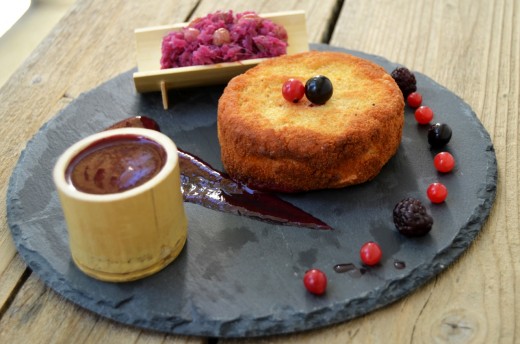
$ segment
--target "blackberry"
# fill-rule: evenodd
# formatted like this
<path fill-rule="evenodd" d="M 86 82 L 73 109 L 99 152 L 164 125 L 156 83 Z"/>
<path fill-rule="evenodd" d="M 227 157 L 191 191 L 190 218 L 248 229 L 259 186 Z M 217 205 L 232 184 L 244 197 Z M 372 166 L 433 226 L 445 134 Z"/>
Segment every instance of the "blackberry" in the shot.
<path fill-rule="evenodd" d="M 411 71 L 404 67 L 400 67 L 392 71 L 391 75 L 399 87 L 403 94 L 405 99 L 411 93 L 417 91 L 416 83 L 416 79 L 414 75 Z"/>
<path fill-rule="evenodd" d="M 419 200 L 412 198 L 407 198 L 397 203 L 393 211 L 393 220 L 396 227 L 401 234 L 412 237 L 425 235 L 431 230 L 433 223 L 432 217 L 427 213 L 426 209 Z"/>

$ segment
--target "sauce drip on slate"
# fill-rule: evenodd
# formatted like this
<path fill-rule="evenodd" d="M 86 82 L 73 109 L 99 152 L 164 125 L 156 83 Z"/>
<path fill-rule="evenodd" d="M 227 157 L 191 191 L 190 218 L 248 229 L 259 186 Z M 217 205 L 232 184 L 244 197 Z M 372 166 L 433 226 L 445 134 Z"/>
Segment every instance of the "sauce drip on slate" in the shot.
<path fill-rule="evenodd" d="M 366 273 L 367 269 L 362 267 L 360 268 L 356 267 L 355 264 L 351 263 L 342 263 L 340 264 L 336 264 L 333 268 L 333 270 L 337 273 L 349 273 L 351 276 L 356 277 L 360 277 Z"/>
<path fill-rule="evenodd" d="M 337 273 L 348 273 L 352 276 L 355 277 L 359 277 L 366 273 L 367 269 L 363 267 L 359 268 L 354 264 L 352 263 L 342 263 L 334 265 L 333 270 Z M 403 261 L 398 260 L 394 260 L 393 264 L 395 268 L 400 270 L 405 268 L 407 264 Z"/>
<path fill-rule="evenodd" d="M 404 261 L 396 260 L 394 262 L 394 267 L 397 269 L 402 269 L 406 268 L 406 263 Z"/>

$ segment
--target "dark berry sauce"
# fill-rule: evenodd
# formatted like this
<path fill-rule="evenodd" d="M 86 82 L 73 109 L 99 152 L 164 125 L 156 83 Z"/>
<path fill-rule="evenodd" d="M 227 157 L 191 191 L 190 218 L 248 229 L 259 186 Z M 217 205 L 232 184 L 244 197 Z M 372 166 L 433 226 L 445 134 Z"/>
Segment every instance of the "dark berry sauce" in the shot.
<path fill-rule="evenodd" d="M 353 277 L 360 277 L 366 273 L 367 269 L 363 267 L 359 268 L 354 264 L 352 263 L 342 263 L 334 265 L 333 270 L 337 273 L 347 273 Z M 395 259 L 393 264 L 394 268 L 400 270 L 405 269 L 406 267 L 406 262 Z"/>
<path fill-rule="evenodd" d="M 343 273 L 351 271 L 357 270 L 356 266 L 352 263 L 341 263 L 343 264 L 338 264 L 333 267 L 333 270 L 338 273 Z"/>
<path fill-rule="evenodd" d="M 66 180 L 79 191 L 94 194 L 111 194 L 125 191 L 141 185 L 155 176 L 162 168 L 166 160 L 166 151 L 157 143 L 144 137 L 135 135 L 117 135 L 97 141 L 87 147 L 72 159 L 66 170 Z"/>
<path fill-rule="evenodd" d="M 333 270 L 337 273 L 347 273 L 353 277 L 360 277 L 366 273 L 367 269 L 362 267 L 360 268 L 356 267 L 355 264 L 351 263 L 342 263 L 340 264 L 336 264 L 333 268 Z"/>
<path fill-rule="evenodd" d="M 405 269 L 406 267 L 406 263 L 403 261 L 398 260 L 394 260 L 394 267 L 397 269 L 402 270 L 400 269 Z"/>

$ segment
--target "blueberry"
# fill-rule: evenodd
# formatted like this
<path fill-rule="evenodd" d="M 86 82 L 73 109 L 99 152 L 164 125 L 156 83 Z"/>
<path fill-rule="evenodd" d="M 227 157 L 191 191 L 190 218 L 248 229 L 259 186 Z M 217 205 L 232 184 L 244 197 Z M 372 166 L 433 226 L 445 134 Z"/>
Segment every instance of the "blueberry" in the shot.
<path fill-rule="evenodd" d="M 447 144 L 450 140 L 452 136 L 452 131 L 450 127 L 446 124 L 442 123 L 437 123 L 433 125 L 428 129 L 428 141 L 430 145 L 434 148 L 438 148 L 442 147 Z"/>
<path fill-rule="evenodd" d="M 305 87 L 305 94 L 308 100 L 317 105 L 322 105 L 326 103 L 331 97 L 333 93 L 333 87 L 331 81 L 325 76 L 321 75 L 317 75 L 307 80 Z"/>

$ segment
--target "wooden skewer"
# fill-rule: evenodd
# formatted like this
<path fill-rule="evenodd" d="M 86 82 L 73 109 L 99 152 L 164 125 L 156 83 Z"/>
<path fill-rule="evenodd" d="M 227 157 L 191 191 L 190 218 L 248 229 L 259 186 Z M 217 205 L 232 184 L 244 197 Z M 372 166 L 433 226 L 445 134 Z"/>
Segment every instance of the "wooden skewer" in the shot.
<path fill-rule="evenodd" d="M 168 108 L 168 97 L 166 85 L 165 81 L 161 81 L 160 84 L 161 93 L 162 97 L 162 101 L 164 110 L 167 110 Z"/>

